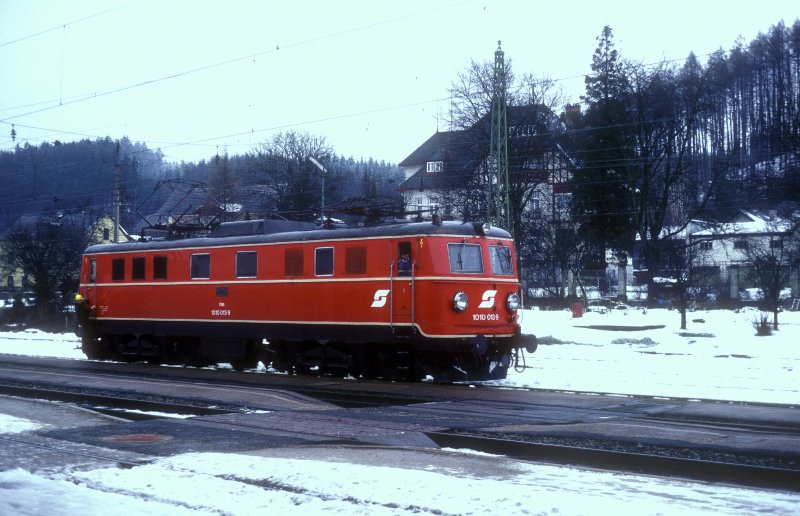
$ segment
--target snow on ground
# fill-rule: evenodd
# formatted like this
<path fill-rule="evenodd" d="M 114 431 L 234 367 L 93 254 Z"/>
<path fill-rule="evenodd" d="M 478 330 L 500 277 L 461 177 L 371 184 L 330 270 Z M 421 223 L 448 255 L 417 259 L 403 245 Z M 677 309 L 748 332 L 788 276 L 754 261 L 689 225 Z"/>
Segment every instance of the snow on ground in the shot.
<path fill-rule="evenodd" d="M 719 310 L 688 312 L 686 330 L 680 330 L 680 314 L 676 311 L 658 309 L 645 311 L 631 308 L 626 311 L 614 310 L 608 313 L 590 312 L 574 319 L 569 311 L 524 311 L 523 329 L 538 336 L 541 343 L 536 353 L 527 357 L 528 369 L 521 373 L 511 371 L 504 385 L 581 391 L 800 405 L 800 312 L 783 312 L 779 314 L 779 329 L 770 336 L 757 336 L 753 324 L 762 314 L 749 308 L 740 312 Z M 601 326 L 621 326 L 640 327 L 660 325 L 664 328 L 635 331 L 615 331 L 591 328 Z"/>
<path fill-rule="evenodd" d="M 800 514 L 800 494 L 733 487 L 519 462 L 496 456 L 470 455 L 469 470 L 441 464 L 437 452 L 416 464 L 381 463 L 379 452 L 369 461 L 348 460 L 346 455 L 311 458 L 284 458 L 246 454 L 195 453 L 156 459 L 152 463 L 130 469 L 110 468 L 87 471 L 57 470 L 32 473 L 21 470 L 0 472 L 0 514 L 107 514 L 110 507 L 124 514 L 240 514 L 301 512 L 305 514 L 339 513 L 354 514 L 536 514 L 547 513 L 574 514 L 622 513 L 651 514 Z M 689 313 L 687 330 L 679 330 L 679 315 L 676 311 L 628 309 L 604 314 L 591 312 L 574 319 L 568 311 L 524 311 L 523 328 L 541 338 L 538 352 L 527 356 L 527 369 L 512 372 L 499 385 L 579 391 L 800 405 L 800 312 L 780 313 L 780 329 L 771 336 L 757 338 L 753 324 L 759 312 L 714 311 Z M 0 334 L 0 353 L 84 359 L 75 336 L 30 331 Z M 35 421 L 4 415 L 0 404 L 0 435 L 37 429 Z M 598 326 L 662 326 L 644 330 L 611 331 Z M 448 453 L 467 457 L 465 450 Z"/>
<path fill-rule="evenodd" d="M 348 463 L 335 460 L 312 460 L 209 453 L 197 453 L 159 459 L 153 463 L 131 469 L 111 468 L 89 471 L 69 471 L 32 474 L 19 470 L 0 473 L 0 513 L 52 516 L 123 514 L 127 515 L 234 514 L 358 514 L 381 515 L 442 514 L 719 514 L 793 514 L 800 506 L 800 496 L 791 493 L 773 492 L 517 462 L 497 457 L 476 457 L 476 461 L 505 463 L 497 475 L 481 475 L 481 468 L 468 471 L 437 467 L 432 458 L 430 466 L 412 468 Z"/>

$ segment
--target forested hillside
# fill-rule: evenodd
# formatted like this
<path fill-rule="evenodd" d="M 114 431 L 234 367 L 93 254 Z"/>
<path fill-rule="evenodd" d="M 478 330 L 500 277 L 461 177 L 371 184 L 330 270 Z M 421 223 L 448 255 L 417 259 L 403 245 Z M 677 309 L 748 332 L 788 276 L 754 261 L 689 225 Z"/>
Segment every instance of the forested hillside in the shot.
<path fill-rule="evenodd" d="M 156 182 L 168 174 L 159 152 L 149 150 L 144 144 L 132 142 L 126 139 L 116 142 L 108 139 L 60 143 L 59 141 L 39 145 L 18 147 L 14 152 L 0 152 L 0 177 L 3 187 L 0 191 L 0 228 L 5 229 L 23 214 L 53 214 L 59 212 L 84 212 L 92 216 L 112 213 L 115 167 L 119 163 L 122 191 L 122 201 L 126 207 L 132 206 L 151 191 Z"/>
<path fill-rule="evenodd" d="M 115 169 L 119 170 L 122 208 L 120 218 L 124 228 L 135 228 L 145 224 L 141 216 L 157 213 L 172 192 L 167 188 L 156 188 L 162 181 L 181 180 L 205 185 L 209 200 L 223 206 L 247 201 L 248 208 L 258 213 L 279 212 L 286 216 L 310 217 L 320 206 L 323 182 L 321 172 L 308 160 L 309 152 L 319 152 L 318 156 L 325 156 L 326 204 L 333 205 L 349 197 L 384 195 L 398 197 L 394 190 L 402 175 L 395 166 L 372 160 L 358 160 L 336 156 L 322 138 L 320 148 L 312 148 L 307 145 L 315 138 L 287 132 L 247 154 L 238 156 L 218 156 L 195 163 L 167 163 L 158 150 L 124 139 L 119 142 L 108 139 L 20 146 L 13 152 L 0 152 L 0 233 L 23 215 L 52 215 L 60 213 L 85 213 L 90 220 L 113 212 Z"/>

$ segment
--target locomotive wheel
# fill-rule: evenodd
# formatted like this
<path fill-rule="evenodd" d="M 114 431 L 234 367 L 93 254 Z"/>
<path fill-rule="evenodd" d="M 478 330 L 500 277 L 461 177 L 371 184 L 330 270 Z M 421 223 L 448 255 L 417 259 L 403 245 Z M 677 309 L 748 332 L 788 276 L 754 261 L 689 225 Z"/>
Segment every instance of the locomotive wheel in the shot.
<path fill-rule="evenodd" d="M 444 384 L 469 380 L 471 375 L 467 372 L 455 366 L 444 366 L 446 367 L 437 368 L 432 374 L 434 383 Z"/>
<path fill-rule="evenodd" d="M 82 352 L 91 360 L 109 360 L 111 357 L 107 349 L 105 339 L 102 337 L 92 337 L 85 334 L 82 338 Z"/>
<path fill-rule="evenodd" d="M 230 363 L 233 368 L 238 371 L 242 371 L 246 369 L 252 369 L 258 367 L 259 359 L 259 354 L 253 342 L 249 340 L 246 345 L 246 349 L 245 356 L 241 358 L 231 360 Z"/>

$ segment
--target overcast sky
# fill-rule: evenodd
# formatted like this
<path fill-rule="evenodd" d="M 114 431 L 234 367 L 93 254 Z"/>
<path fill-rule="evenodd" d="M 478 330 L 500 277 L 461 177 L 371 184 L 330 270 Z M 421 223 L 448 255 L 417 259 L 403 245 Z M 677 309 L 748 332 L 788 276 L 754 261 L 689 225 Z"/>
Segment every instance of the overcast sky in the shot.
<path fill-rule="evenodd" d="M 670 2 L 551 0 L 405 0 L 401 1 L 307 0 L 0 0 L 0 149 L 46 141 L 125 136 L 162 150 L 170 161 L 197 161 L 218 153 L 241 154 L 278 133 L 292 130 L 324 136 L 339 155 L 399 162 L 438 129 L 447 130 L 448 88 L 471 61 L 493 61 L 498 39 L 516 72 L 555 79 L 576 102 L 604 24 L 612 26 L 618 49 L 625 58 L 646 63 L 686 57 L 691 50 L 701 57 L 720 48 L 730 49 L 740 35 L 746 42 L 783 20 L 789 26 L 800 16 L 796 0 L 674 0 Z M 16 143 L 11 140 L 12 123 L 17 134 Z"/>

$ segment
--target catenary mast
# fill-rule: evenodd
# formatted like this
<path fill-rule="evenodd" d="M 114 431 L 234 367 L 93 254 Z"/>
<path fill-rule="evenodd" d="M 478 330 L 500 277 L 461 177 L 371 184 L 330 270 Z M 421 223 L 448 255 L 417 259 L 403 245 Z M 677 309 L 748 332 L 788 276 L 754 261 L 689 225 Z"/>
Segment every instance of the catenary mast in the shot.
<path fill-rule="evenodd" d="M 489 154 L 487 164 L 488 169 L 487 188 L 487 221 L 491 224 L 512 231 L 509 197 L 509 181 L 506 104 L 506 84 L 507 80 L 504 62 L 504 53 L 498 40 L 498 48 L 495 53 L 492 99 L 490 145 Z"/>

